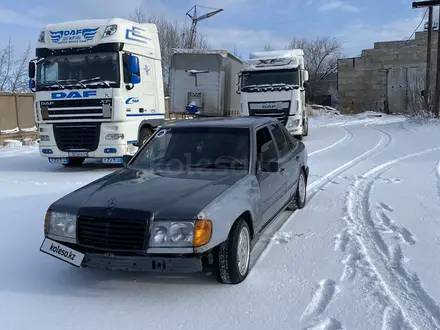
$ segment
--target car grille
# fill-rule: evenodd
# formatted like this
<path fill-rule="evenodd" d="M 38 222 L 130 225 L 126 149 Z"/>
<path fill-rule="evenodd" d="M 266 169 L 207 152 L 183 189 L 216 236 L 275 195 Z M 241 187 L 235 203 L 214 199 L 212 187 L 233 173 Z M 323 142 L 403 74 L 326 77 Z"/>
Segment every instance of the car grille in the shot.
<path fill-rule="evenodd" d="M 281 101 L 282 105 L 283 105 L 282 109 L 263 109 L 264 104 L 272 104 L 277 102 L 249 102 L 248 106 L 249 108 L 249 112 L 250 116 L 272 117 L 277 119 L 284 125 L 286 125 L 288 118 L 290 110 L 290 101 Z"/>
<path fill-rule="evenodd" d="M 133 220 L 117 219 L 95 218 L 80 216 L 79 218 L 78 216 L 77 233 L 78 244 L 88 247 L 106 250 L 134 252 L 132 251 L 143 251 L 148 244 L 145 244 L 147 237 L 147 220 Z"/>
<path fill-rule="evenodd" d="M 54 124 L 53 127 L 55 139 L 58 148 L 62 151 L 94 151 L 98 148 L 100 133 L 100 123 L 71 123 L 67 124 Z"/>

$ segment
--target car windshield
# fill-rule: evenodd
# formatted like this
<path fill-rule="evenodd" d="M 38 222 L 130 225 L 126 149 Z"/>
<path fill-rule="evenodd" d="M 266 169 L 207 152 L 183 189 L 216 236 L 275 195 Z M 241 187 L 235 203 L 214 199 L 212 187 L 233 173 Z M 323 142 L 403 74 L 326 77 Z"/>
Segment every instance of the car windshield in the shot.
<path fill-rule="evenodd" d="M 134 167 L 154 169 L 181 170 L 185 171 L 197 169 L 228 170 L 233 170 L 246 171 L 249 169 L 250 147 L 250 134 L 248 128 L 210 127 L 167 127 L 160 130 L 137 155 L 132 164 Z"/>
<path fill-rule="evenodd" d="M 278 84 L 283 84 L 297 86 L 299 85 L 299 77 L 297 69 L 287 69 L 282 70 L 270 70 L 254 71 L 244 72 L 242 76 L 242 88 L 249 86 L 271 85 Z"/>
<path fill-rule="evenodd" d="M 62 89 L 67 86 L 78 88 L 91 88 L 89 87 L 99 88 L 118 87 L 119 83 L 119 72 L 118 53 L 113 52 L 109 53 L 72 54 L 68 55 L 50 56 L 37 62 L 37 85 L 40 90 L 51 88 Z"/>

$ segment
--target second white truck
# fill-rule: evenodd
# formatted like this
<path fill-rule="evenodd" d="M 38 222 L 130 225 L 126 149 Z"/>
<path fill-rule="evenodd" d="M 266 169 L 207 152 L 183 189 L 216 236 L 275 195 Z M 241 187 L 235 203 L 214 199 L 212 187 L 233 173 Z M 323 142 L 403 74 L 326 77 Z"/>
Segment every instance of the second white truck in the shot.
<path fill-rule="evenodd" d="M 308 72 L 305 68 L 304 53 L 302 49 L 296 49 L 292 50 L 285 50 L 254 52 L 250 54 L 249 59 L 243 63 L 243 68 L 240 73 L 239 84 L 237 92 L 241 94 L 241 107 L 240 111 L 242 116 L 265 116 L 274 117 L 281 121 L 292 135 L 299 139 L 308 135 L 308 118 L 305 106 L 305 90 L 309 76 Z"/>

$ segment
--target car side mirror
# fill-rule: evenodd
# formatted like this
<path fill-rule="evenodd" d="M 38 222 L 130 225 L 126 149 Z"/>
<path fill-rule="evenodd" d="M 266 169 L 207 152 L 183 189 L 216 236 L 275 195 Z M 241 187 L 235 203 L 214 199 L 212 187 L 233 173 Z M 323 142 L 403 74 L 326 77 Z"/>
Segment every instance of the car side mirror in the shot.
<path fill-rule="evenodd" d="M 279 171 L 279 165 L 277 161 L 273 161 L 264 163 L 263 164 L 262 168 L 263 172 L 269 172 L 274 173 Z"/>
<path fill-rule="evenodd" d="M 126 155 L 123 155 L 123 165 L 125 166 L 130 162 L 133 157 L 133 155 L 128 154 L 124 154 Z"/>
<path fill-rule="evenodd" d="M 305 81 L 304 83 L 303 81 L 303 87 L 306 88 L 309 86 L 309 83 Z"/>

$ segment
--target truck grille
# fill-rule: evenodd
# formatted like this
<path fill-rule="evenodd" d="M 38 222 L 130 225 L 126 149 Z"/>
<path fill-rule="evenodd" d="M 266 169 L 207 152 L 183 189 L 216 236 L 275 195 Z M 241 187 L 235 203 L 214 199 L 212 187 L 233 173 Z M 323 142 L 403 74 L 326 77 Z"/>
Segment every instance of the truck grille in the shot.
<path fill-rule="evenodd" d="M 105 250 L 122 251 L 141 251 L 145 250 L 145 242 L 148 237 L 147 232 L 147 220 L 127 220 L 117 219 L 93 218 L 80 216 L 78 219 L 77 238 L 79 244 L 88 247 Z"/>
<path fill-rule="evenodd" d="M 54 124 L 53 127 L 55 139 L 58 148 L 62 151 L 94 151 L 98 148 L 100 133 L 100 123 L 71 123 L 67 124 Z"/>
<path fill-rule="evenodd" d="M 95 119 L 99 120 L 106 119 L 111 119 L 111 117 L 113 106 L 111 98 L 107 98 L 103 99 L 90 99 L 68 100 L 44 101 L 40 101 L 40 106 L 43 120 L 53 121 L 87 119 Z M 46 110 L 47 112 L 45 117 Z"/>
<path fill-rule="evenodd" d="M 271 117 L 278 119 L 283 125 L 286 125 L 290 111 L 290 101 L 283 101 L 281 102 L 277 102 L 281 104 L 281 107 L 276 108 L 272 109 L 265 109 L 264 106 L 269 104 L 278 103 L 276 102 L 249 102 L 248 106 L 249 108 L 249 112 L 250 116 L 254 116 Z"/>

